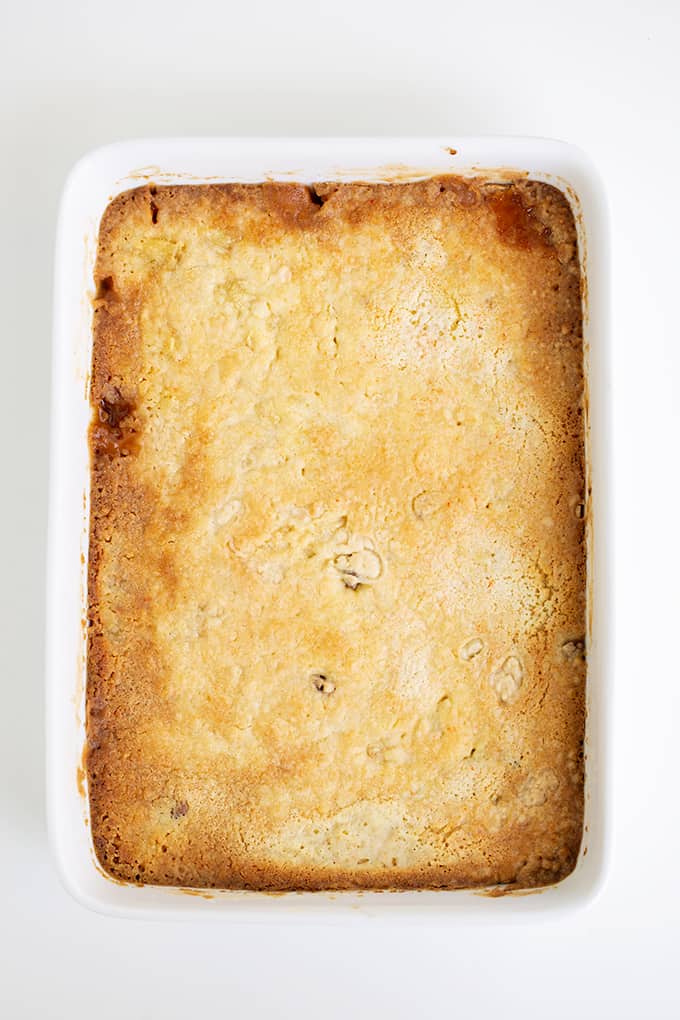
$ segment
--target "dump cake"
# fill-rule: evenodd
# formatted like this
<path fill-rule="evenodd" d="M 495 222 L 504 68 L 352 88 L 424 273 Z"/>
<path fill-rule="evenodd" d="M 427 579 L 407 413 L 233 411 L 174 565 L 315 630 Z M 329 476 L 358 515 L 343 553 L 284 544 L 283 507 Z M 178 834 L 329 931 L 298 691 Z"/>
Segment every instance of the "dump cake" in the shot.
<path fill-rule="evenodd" d="M 196 887 L 286 889 L 537 886 L 554 882 L 573 870 L 582 836 L 586 589 L 583 358 L 580 266 L 574 217 L 562 192 L 541 182 L 445 177 L 403 184 L 224 184 L 140 187 L 114 198 L 101 221 L 96 265 L 92 395 L 87 712 L 87 768 L 93 841 L 101 867 L 123 881 Z"/>

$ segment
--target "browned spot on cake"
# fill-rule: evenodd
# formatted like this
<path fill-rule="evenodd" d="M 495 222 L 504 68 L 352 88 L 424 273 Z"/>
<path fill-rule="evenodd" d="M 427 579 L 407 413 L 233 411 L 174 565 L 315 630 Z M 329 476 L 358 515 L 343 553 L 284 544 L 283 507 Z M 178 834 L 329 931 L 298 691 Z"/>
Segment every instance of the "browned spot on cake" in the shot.
<path fill-rule="evenodd" d="M 502 186 L 487 192 L 486 201 L 492 210 L 498 235 L 508 245 L 517 248 L 527 250 L 537 247 L 550 247 L 550 229 L 543 226 L 536 217 L 532 208 L 525 205 L 520 194 L 512 186 Z"/>
<path fill-rule="evenodd" d="M 95 295 L 95 301 L 100 302 L 112 299 L 115 295 L 115 288 L 113 276 L 108 275 L 101 278 L 97 285 Z"/>
<path fill-rule="evenodd" d="M 261 185 L 261 193 L 267 209 L 277 216 L 287 227 L 309 227 L 319 213 L 324 204 L 324 199 L 314 186 L 309 186 L 298 184 L 288 184 L 268 183 Z"/>
<path fill-rule="evenodd" d="M 91 428 L 91 439 L 93 448 L 111 458 L 119 456 L 128 456 L 137 452 L 139 448 L 139 435 L 135 427 L 124 427 L 123 423 L 133 414 L 135 407 L 133 400 L 125 398 L 117 386 L 109 386 L 100 398 L 98 409 L 98 419 L 93 422 Z"/>
<path fill-rule="evenodd" d="M 113 429 L 117 428 L 123 420 L 129 416 L 134 408 L 133 402 L 123 397 L 122 393 L 118 387 L 111 387 L 101 398 L 99 404 L 99 421 Z"/>
<path fill-rule="evenodd" d="M 136 454 L 139 448 L 139 435 L 133 431 L 126 432 L 120 428 L 115 429 L 96 424 L 91 427 L 91 438 L 93 449 L 98 453 L 103 454 L 112 459 L 118 457 L 125 457 Z"/>

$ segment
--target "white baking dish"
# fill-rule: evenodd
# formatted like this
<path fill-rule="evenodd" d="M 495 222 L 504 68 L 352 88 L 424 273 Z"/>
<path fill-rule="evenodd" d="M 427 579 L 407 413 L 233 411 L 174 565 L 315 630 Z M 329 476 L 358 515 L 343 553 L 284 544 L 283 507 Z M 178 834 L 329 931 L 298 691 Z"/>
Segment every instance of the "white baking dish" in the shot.
<path fill-rule="evenodd" d="M 47 799 L 50 836 L 63 882 L 83 904 L 108 913 L 136 917 L 248 919 L 426 918 L 508 920 L 561 910 L 590 901 L 602 885 L 605 871 L 611 792 L 609 762 L 610 593 L 608 564 L 609 504 L 608 238 L 604 192 L 589 159 L 568 144 L 538 139 L 448 137 L 435 139 L 181 139 L 136 141 L 112 145 L 87 155 L 73 168 L 65 188 L 59 219 L 56 256 L 47 621 Z M 445 172 L 468 174 L 482 170 L 491 175 L 513 169 L 562 187 L 572 203 L 579 227 L 582 263 L 587 282 L 585 341 L 588 394 L 588 455 L 592 492 L 589 508 L 589 656 L 587 700 L 585 835 L 575 873 L 558 885 L 536 893 L 493 897 L 465 890 L 386 893 L 293 893 L 274 896 L 253 892 L 192 893 L 175 889 L 124 885 L 111 880 L 98 868 L 92 847 L 81 757 L 84 748 L 85 638 L 89 466 L 88 445 L 92 277 L 99 220 L 110 198 L 149 179 L 161 183 L 280 180 L 404 180 Z"/>

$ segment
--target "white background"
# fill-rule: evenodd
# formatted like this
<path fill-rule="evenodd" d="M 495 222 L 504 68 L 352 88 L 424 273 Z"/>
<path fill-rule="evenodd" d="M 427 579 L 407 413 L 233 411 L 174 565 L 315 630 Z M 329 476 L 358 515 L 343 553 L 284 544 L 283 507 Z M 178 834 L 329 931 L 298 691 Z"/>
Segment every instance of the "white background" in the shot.
<path fill-rule="evenodd" d="M 2 458 L 0 513 L 0 614 L 3 693 L 0 702 L 0 1015 L 13 1018 L 290 1017 L 305 1018 L 518 1017 L 679 1017 L 677 959 L 680 928 L 680 620 L 678 531 L 680 485 L 679 184 L 680 5 L 674 0 L 552 3 L 529 0 L 381 2 L 338 0 L 327 9 L 315 3 L 184 0 L 40 3 L 0 3 L 0 345 L 0 427 Z M 613 696 L 615 789 L 613 859 L 608 885 L 596 904 L 565 919 L 528 925 L 294 927 L 121 921 L 89 914 L 62 891 L 46 847 L 43 768 L 43 625 L 52 255 L 56 208 L 65 173 L 80 154 L 99 144 L 127 137 L 171 134 L 439 134 L 528 133 L 562 138 L 586 148 L 599 167 L 610 197 L 614 250 L 613 343 L 616 599 L 616 658 Z"/>

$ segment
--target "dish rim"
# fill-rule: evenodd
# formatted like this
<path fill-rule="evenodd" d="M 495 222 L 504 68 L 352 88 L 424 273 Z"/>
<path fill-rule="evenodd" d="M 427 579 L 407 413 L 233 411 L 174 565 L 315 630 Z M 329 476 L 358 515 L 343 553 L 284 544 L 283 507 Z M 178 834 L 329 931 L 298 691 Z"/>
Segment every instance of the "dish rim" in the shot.
<path fill-rule="evenodd" d="M 604 188 L 589 158 L 574 146 L 546 138 L 461 137 L 292 139 L 240 138 L 173 138 L 121 142 L 89 152 L 73 167 L 63 191 L 58 222 L 55 270 L 48 545 L 46 675 L 47 802 L 49 838 L 63 884 L 85 907 L 126 917 L 315 920 L 357 919 L 361 917 L 466 920 L 526 919 L 590 904 L 602 891 L 608 866 L 611 798 L 609 761 L 611 590 L 610 566 L 606 541 L 611 511 L 609 473 L 609 273 L 608 220 Z M 502 175 L 510 172 L 553 183 L 564 191 L 575 212 L 585 287 L 584 330 L 587 402 L 587 463 L 589 479 L 596 479 L 589 514 L 589 652 L 586 737 L 586 812 L 583 844 L 575 871 L 555 886 L 499 896 L 475 890 L 309 892 L 274 894 L 251 891 L 191 890 L 120 883 L 103 872 L 96 861 L 89 830 L 89 805 L 83 792 L 84 694 L 89 457 L 88 446 L 92 274 L 99 220 L 112 196 L 143 183 L 214 183 L 244 180 L 284 180 L 310 183 L 321 180 L 405 181 L 442 173 Z M 73 622 L 75 595 L 78 599 L 77 629 Z"/>

